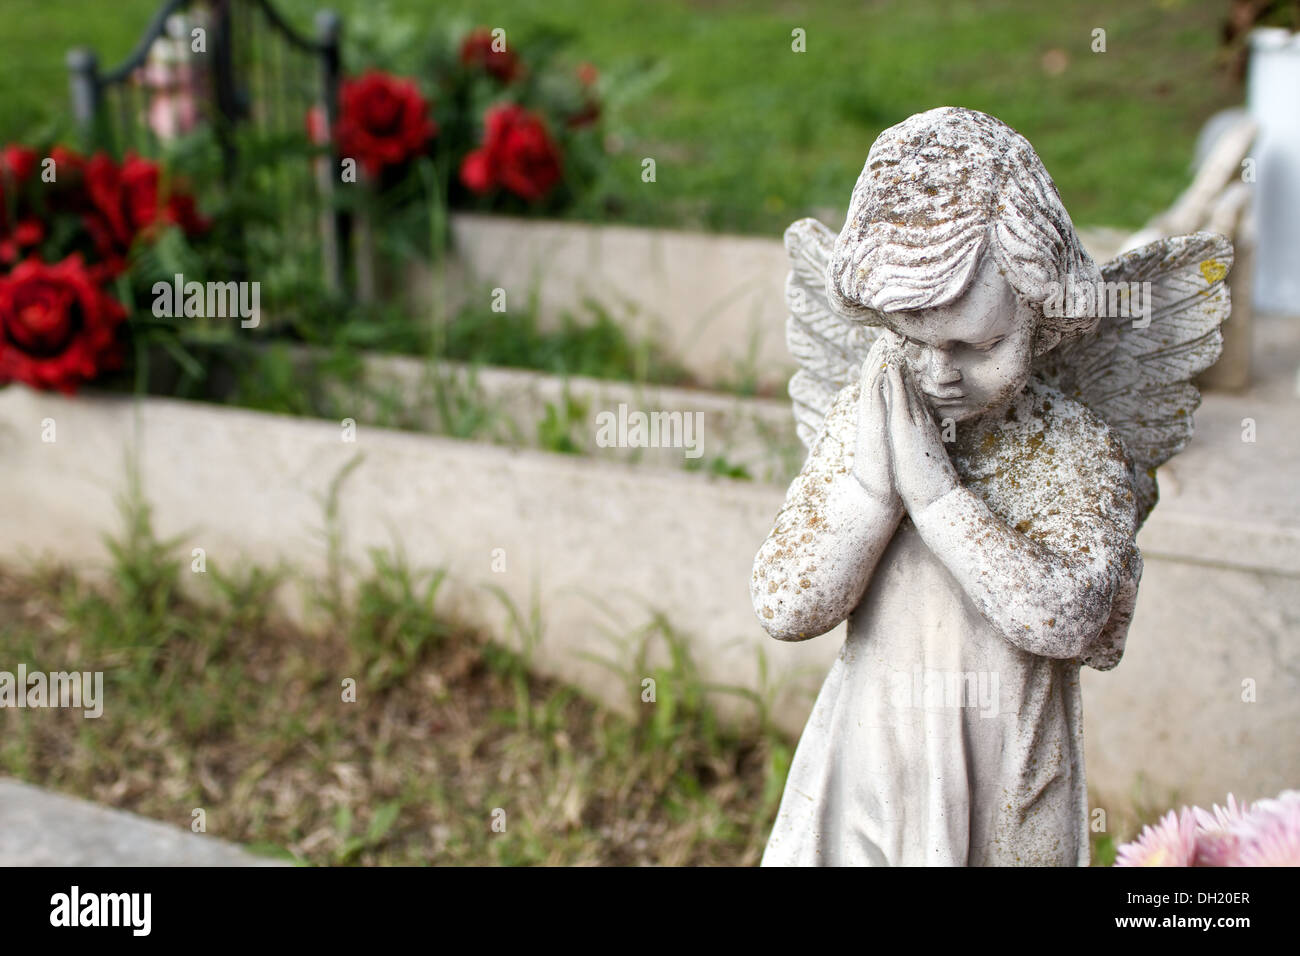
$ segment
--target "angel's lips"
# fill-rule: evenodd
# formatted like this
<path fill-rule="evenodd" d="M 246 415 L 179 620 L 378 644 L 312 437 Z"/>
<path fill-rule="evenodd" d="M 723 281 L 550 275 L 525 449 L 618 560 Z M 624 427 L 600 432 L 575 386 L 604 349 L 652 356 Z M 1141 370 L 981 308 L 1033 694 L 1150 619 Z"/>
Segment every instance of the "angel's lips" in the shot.
<path fill-rule="evenodd" d="M 960 394 L 952 395 L 937 396 L 929 393 L 923 393 L 930 404 L 937 407 L 941 406 L 950 405 L 964 404 L 966 400 L 964 395 Z"/>

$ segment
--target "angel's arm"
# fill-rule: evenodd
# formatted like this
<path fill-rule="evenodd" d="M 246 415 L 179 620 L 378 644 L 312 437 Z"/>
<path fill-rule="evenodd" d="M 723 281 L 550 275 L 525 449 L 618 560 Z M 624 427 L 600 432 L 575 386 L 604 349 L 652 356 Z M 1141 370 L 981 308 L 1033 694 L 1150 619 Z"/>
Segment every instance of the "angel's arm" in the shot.
<path fill-rule="evenodd" d="M 1052 524 L 1070 528 L 1069 535 L 1049 536 L 1046 542 L 1008 527 L 975 493 L 960 485 L 912 516 L 923 541 L 948 569 L 980 612 L 1009 642 L 1027 652 L 1046 657 L 1070 659 L 1082 657 L 1107 625 L 1115 600 L 1129 580 L 1123 528 L 1115 525 L 1116 518 L 1083 512 L 1058 514 Z"/>
<path fill-rule="evenodd" d="M 766 631 L 777 640 L 800 641 L 826 633 L 847 617 L 860 601 L 880 557 L 892 537 L 903 511 L 897 496 L 870 492 L 853 475 L 857 433 L 860 384 L 843 388 L 827 416 L 824 430 L 798 477 L 794 480 L 772 530 L 756 556 L 751 583 L 751 595 L 756 614 Z"/>

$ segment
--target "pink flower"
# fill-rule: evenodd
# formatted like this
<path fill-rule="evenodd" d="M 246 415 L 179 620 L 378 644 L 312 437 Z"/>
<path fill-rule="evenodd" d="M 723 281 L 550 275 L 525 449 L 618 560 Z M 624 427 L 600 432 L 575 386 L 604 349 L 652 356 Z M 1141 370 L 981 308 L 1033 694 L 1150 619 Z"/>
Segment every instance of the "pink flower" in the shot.
<path fill-rule="evenodd" d="M 1183 808 L 1178 814 L 1172 810 L 1155 825 L 1144 827 L 1136 841 L 1122 845 L 1119 849 L 1115 865 L 1127 867 L 1141 866 L 1182 867 L 1191 866 L 1195 858 L 1197 845 L 1197 817 L 1189 808 Z"/>
<path fill-rule="evenodd" d="M 1196 860 L 1194 865 L 1206 867 L 1228 866 L 1238 852 L 1239 838 L 1233 831 L 1243 820 L 1250 808 L 1249 804 L 1238 804 L 1231 793 L 1227 796 L 1227 808 L 1214 805 L 1211 812 L 1199 808 L 1193 808 L 1198 824 L 1199 835 Z"/>
<path fill-rule="evenodd" d="M 1238 838 L 1236 858 L 1226 865 L 1235 866 L 1300 866 L 1300 791 L 1284 791 L 1278 798 L 1257 801 L 1241 821 L 1232 827 L 1232 831 Z"/>
<path fill-rule="evenodd" d="M 1170 811 L 1157 825 L 1145 827 L 1137 840 L 1119 847 L 1116 866 L 1192 866 L 1205 867 L 1300 866 L 1300 791 L 1288 790 L 1275 799 L 1264 799 L 1253 804 L 1239 803 L 1229 793 L 1226 809 L 1215 805 L 1211 811 L 1185 807 L 1177 813 Z"/>
<path fill-rule="evenodd" d="M 1251 808 L 1249 803 L 1238 803 L 1230 792 L 1227 797 L 1226 809 L 1215 804 L 1210 812 L 1197 807 L 1192 809 L 1200 827 L 1205 830 L 1226 829 L 1244 818 Z"/>

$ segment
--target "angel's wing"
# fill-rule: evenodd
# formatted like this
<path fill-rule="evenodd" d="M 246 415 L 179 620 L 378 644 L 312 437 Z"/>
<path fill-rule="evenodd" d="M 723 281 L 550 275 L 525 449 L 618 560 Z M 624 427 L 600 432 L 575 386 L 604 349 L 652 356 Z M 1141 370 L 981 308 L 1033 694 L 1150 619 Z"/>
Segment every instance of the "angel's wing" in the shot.
<path fill-rule="evenodd" d="M 793 223 L 785 232 L 785 245 L 792 266 L 786 284 L 786 300 L 790 313 L 787 325 L 787 346 L 800 367 L 791 379 L 789 387 L 799 437 L 810 451 L 839 390 L 857 380 L 872 344 L 880 332 L 880 328 L 840 317 L 831 309 L 826 290 L 826 274 L 836 237 L 835 233 L 816 219 L 806 218 Z"/>
<path fill-rule="evenodd" d="M 1184 448 L 1192 433 L 1192 413 L 1200 404 L 1200 393 L 1190 380 L 1218 360 L 1222 347 L 1220 325 L 1231 311 L 1226 278 L 1234 257 L 1231 243 L 1221 235 L 1201 232 L 1152 242 L 1119 256 L 1101 268 L 1106 283 L 1150 283 L 1149 290 L 1147 315 L 1135 321 L 1134 317 L 1103 317 L 1094 333 L 1049 352 L 1039 360 L 1037 371 L 1045 381 L 1094 410 L 1121 439 L 1134 465 L 1139 524 L 1157 503 L 1156 468 Z"/>

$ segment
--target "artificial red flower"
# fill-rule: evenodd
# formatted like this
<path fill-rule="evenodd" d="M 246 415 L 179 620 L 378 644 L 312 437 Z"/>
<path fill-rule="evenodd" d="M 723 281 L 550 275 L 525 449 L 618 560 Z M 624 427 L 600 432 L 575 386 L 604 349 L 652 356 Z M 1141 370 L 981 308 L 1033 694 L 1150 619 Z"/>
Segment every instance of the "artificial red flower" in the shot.
<path fill-rule="evenodd" d="M 173 193 L 168 198 L 162 210 L 162 218 L 165 222 L 176 225 L 188 236 L 202 234 L 212 223 L 198 212 L 196 201 L 192 195 L 185 193 Z"/>
<path fill-rule="evenodd" d="M 370 71 L 357 79 L 343 82 L 340 91 L 340 113 L 336 135 L 341 156 L 356 159 L 369 173 L 377 175 L 385 166 L 401 164 L 421 152 L 438 129 L 429 115 L 429 106 L 415 82 L 378 71 Z M 313 122 L 309 114 L 309 131 Z"/>
<path fill-rule="evenodd" d="M 517 56 L 507 47 L 503 38 L 500 43 L 500 49 L 496 49 L 497 44 L 491 30 L 481 27 L 471 32 L 462 43 L 460 54 L 461 63 L 468 67 L 482 69 L 503 83 L 509 84 L 521 74 L 522 68 Z"/>
<path fill-rule="evenodd" d="M 512 104 L 493 108 L 486 116 L 484 144 L 464 158 L 460 170 L 461 182 L 472 191 L 483 194 L 499 186 L 530 202 L 540 199 L 560 180 L 562 173 L 560 154 L 540 118 L 522 107 Z"/>
<path fill-rule="evenodd" d="M 18 245 L 24 248 L 39 245 L 45 237 L 45 229 L 42 221 L 32 218 L 28 218 L 17 223 L 12 233 L 13 239 Z"/>
<path fill-rule="evenodd" d="M 160 197 L 160 168 L 158 164 L 129 152 L 120 166 L 104 153 L 98 153 L 85 163 L 84 180 L 91 207 L 85 218 L 85 224 L 100 255 L 115 268 L 120 268 L 125 254 L 138 234 L 150 234 L 158 224 L 177 224 L 190 236 L 205 231 L 209 223 L 198 215 L 192 196 L 175 190 L 164 199 Z"/>
<path fill-rule="evenodd" d="M 24 255 L 25 251 L 39 245 L 45 238 L 46 233 L 43 223 L 33 218 L 25 218 L 16 223 L 12 230 L 7 231 L 4 222 L 0 221 L 0 263 L 8 264 L 16 261 Z"/>
<path fill-rule="evenodd" d="M 26 147 L 15 145 L 9 145 L 4 148 L 3 153 L 0 157 L 4 171 L 16 183 L 21 183 L 31 175 L 37 164 L 37 155 L 35 151 Z"/>
<path fill-rule="evenodd" d="M 122 305 L 101 289 L 92 273 L 85 267 L 79 255 L 72 255 L 57 264 L 46 264 L 34 256 L 23 261 L 8 274 L 0 277 L 0 385 L 18 381 L 38 389 L 56 389 L 70 394 L 79 383 L 90 381 L 105 369 L 117 367 L 122 360 L 116 332 L 127 315 Z"/>
<path fill-rule="evenodd" d="M 495 187 L 496 183 L 495 176 L 487 150 L 481 148 L 470 153 L 463 160 L 460 169 L 460 177 L 463 184 L 472 191 L 479 194 L 487 193 Z"/>

